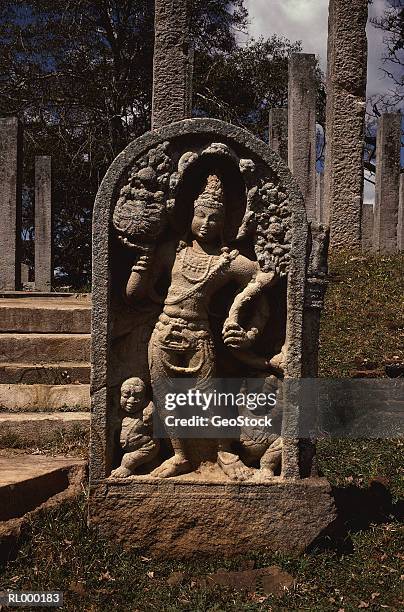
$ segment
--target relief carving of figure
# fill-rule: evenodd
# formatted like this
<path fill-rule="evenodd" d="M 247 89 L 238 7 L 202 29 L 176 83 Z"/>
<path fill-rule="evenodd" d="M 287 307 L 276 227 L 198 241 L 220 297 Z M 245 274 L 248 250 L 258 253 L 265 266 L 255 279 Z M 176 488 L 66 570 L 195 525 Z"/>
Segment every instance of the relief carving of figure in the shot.
<path fill-rule="evenodd" d="M 222 341 L 225 347 L 247 363 L 254 360 L 249 349 L 262 332 L 268 317 L 262 298 L 265 291 L 277 283 L 278 275 L 274 272 L 262 272 L 257 262 L 224 245 L 224 228 L 226 220 L 226 202 L 222 179 L 218 174 L 211 173 L 207 176 L 202 190 L 194 202 L 191 229 L 188 240 L 180 243 L 166 243 L 141 255 L 132 268 L 126 288 L 127 300 L 134 301 L 152 296 L 156 300 L 162 277 L 168 279 L 168 290 L 163 302 L 163 310 L 156 324 L 149 343 L 149 368 L 157 410 L 161 409 L 164 384 L 171 379 L 179 377 L 191 377 L 197 381 L 198 388 L 207 389 L 217 370 L 213 333 L 210 327 L 209 316 L 211 302 L 217 291 L 231 284 L 235 285 L 240 289 L 222 329 Z M 217 464 L 230 479 L 243 480 L 251 476 L 251 472 L 231 445 L 231 440 L 219 440 L 217 444 Z M 153 476 L 165 478 L 191 472 L 192 467 L 184 440 L 170 437 L 174 454 L 152 472 Z M 268 456 L 268 474 L 273 473 L 279 458 L 279 444 Z M 133 471 L 133 464 L 129 464 L 129 452 L 122 461 L 122 466 L 115 471 L 115 475 L 124 475 L 123 470 Z M 253 300 L 257 305 L 247 323 L 243 318 L 244 306 Z M 280 370 L 283 357 L 280 353 L 271 360 L 271 366 Z"/>
<path fill-rule="evenodd" d="M 124 453 L 120 466 L 112 471 L 112 476 L 120 478 L 125 478 L 134 474 L 135 470 L 140 466 L 149 463 L 158 455 L 160 446 L 159 441 L 153 439 L 153 424 L 152 420 L 154 409 L 154 404 L 146 400 L 146 386 L 140 378 L 134 377 L 123 382 L 121 389 L 120 407 L 126 414 L 122 421 L 120 436 L 120 443 Z"/>

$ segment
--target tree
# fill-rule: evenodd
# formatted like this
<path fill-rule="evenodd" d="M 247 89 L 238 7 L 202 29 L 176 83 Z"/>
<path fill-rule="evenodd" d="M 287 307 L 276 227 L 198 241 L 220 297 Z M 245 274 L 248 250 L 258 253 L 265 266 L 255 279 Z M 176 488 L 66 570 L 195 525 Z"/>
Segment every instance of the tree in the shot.
<path fill-rule="evenodd" d="M 204 53 L 199 53 L 196 57 L 194 97 L 194 114 L 212 116 L 246 128 L 264 139 L 268 129 L 268 115 L 270 108 L 287 106 L 288 88 L 288 60 L 291 53 L 301 51 L 301 43 L 292 43 L 288 40 L 275 35 L 267 40 L 252 41 L 228 54 L 220 54 L 209 63 Z"/>
<path fill-rule="evenodd" d="M 154 0 L 3 0 L 0 10 L 0 41 L 3 51 L 0 61 L 0 114 L 18 115 L 25 124 L 25 178 L 26 190 L 24 219 L 26 236 L 32 237 L 33 219 L 33 176 L 35 155 L 51 154 L 53 159 L 55 224 L 55 261 L 61 281 L 78 288 L 89 283 L 91 276 L 91 219 L 93 202 L 100 182 L 113 158 L 134 138 L 151 128 L 152 66 L 154 35 Z M 287 105 L 288 59 L 291 53 L 301 50 L 301 45 L 277 36 L 238 46 L 238 32 L 246 30 L 247 14 L 243 0 L 193 0 L 191 33 L 195 46 L 194 98 L 194 115 L 216 117 L 245 127 L 262 138 L 267 138 L 268 109 Z M 32 265 L 32 247 L 26 251 Z M 320 98 L 323 102 L 323 91 L 319 85 Z"/>
<path fill-rule="evenodd" d="M 385 33 L 384 39 L 385 49 L 382 59 L 383 63 L 383 70 L 386 76 L 392 81 L 393 88 L 386 94 L 373 102 L 377 109 L 378 104 L 381 104 L 383 109 L 399 108 L 404 102 L 404 6 L 402 0 L 388 0 L 388 5 L 383 14 L 380 18 L 372 19 L 373 25 Z"/>
<path fill-rule="evenodd" d="M 381 17 L 370 19 L 373 26 L 385 33 L 384 40 L 384 52 L 382 58 L 382 70 L 391 83 L 391 88 L 381 94 L 376 95 L 369 99 L 366 127 L 365 142 L 365 169 L 370 173 L 370 177 L 364 177 L 369 182 L 374 183 L 375 168 L 377 120 L 383 113 L 396 111 L 404 108 L 404 8 L 402 0 L 387 0 L 387 6 Z"/>
<path fill-rule="evenodd" d="M 52 153 L 55 182 L 54 198 L 55 216 L 55 255 L 57 268 L 71 285 L 79 286 L 90 281 L 91 211 L 98 185 L 111 161 L 130 140 L 148 130 L 150 126 L 154 29 L 154 0 L 3 0 L 0 9 L 0 42 L 2 49 L 0 60 L 0 115 L 18 115 L 25 125 L 25 185 L 33 186 L 34 155 Z M 193 0 L 192 28 L 197 50 L 212 54 L 232 51 L 236 46 L 236 31 L 245 28 L 247 14 L 242 0 Z M 31 235 L 33 223 L 32 187 L 26 187 L 24 219 L 26 234 Z M 32 248 L 28 257 L 32 265 Z"/>

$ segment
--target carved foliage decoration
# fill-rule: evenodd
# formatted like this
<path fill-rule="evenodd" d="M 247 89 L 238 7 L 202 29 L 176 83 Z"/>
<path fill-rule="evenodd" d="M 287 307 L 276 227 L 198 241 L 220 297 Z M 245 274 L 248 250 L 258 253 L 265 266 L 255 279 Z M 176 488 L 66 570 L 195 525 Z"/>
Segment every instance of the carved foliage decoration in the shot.
<path fill-rule="evenodd" d="M 252 238 L 257 258 L 261 268 L 264 272 L 275 271 L 282 277 L 288 273 L 292 237 L 291 220 L 291 210 L 288 198 L 275 172 L 262 163 L 251 159 L 240 158 L 227 144 L 214 142 L 194 147 L 190 150 L 181 150 L 175 143 L 165 142 L 150 150 L 135 162 L 121 190 L 113 215 L 113 224 L 118 238 L 125 246 L 143 251 L 147 251 L 164 231 L 176 206 L 176 200 L 186 176 L 195 171 L 201 161 L 211 159 L 212 171 L 219 160 L 233 164 L 235 171 L 240 172 L 245 190 L 246 207 L 244 217 L 238 230 L 237 241 L 248 236 Z"/>

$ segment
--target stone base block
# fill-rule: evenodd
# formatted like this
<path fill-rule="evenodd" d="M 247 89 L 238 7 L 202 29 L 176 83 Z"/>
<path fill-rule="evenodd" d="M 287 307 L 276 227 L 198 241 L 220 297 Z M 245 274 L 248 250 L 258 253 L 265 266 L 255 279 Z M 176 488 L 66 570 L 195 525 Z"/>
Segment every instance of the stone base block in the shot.
<path fill-rule="evenodd" d="M 314 478 L 295 481 L 276 478 L 266 483 L 225 483 L 196 480 L 186 476 L 164 480 L 157 480 L 145 475 L 123 480 L 109 479 L 95 483 L 91 487 L 89 514 L 91 524 L 98 526 L 103 535 L 121 543 L 128 548 L 134 547 L 154 556 L 169 558 L 186 558 L 199 555 L 223 555 L 227 556 L 249 552 L 280 551 L 297 555 L 303 552 L 337 517 L 330 485 L 325 479 Z"/>

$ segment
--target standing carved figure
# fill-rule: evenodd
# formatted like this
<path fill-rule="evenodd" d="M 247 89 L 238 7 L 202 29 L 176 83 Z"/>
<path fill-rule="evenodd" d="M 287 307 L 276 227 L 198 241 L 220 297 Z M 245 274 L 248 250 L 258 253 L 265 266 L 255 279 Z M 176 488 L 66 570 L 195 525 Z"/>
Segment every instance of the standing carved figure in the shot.
<path fill-rule="evenodd" d="M 274 272 L 262 273 L 258 263 L 242 255 L 236 250 L 231 250 L 223 244 L 226 204 L 222 181 L 219 175 L 211 174 L 206 177 L 204 188 L 195 200 L 189 240 L 180 244 L 170 243 L 161 246 L 152 253 L 142 254 L 133 267 L 126 288 L 127 299 L 134 300 L 155 294 L 155 288 L 165 274 L 170 280 L 167 295 L 164 300 L 163 311 L 156 324 L 149 343 L 149 366 L 157 410 L 162 409 L 163 391 L 171 379 L 183 376 L 191 377 L 196 380 L 198 388 L 208 388 L 216 370 L 216 362 L 212 331 L 209 324 L 209 306 L 214 295 L 218 290 L 234 282 L 241 291 L 238 296 L 239 307 L 233 309 L 224 324 L 222 334 L 224 345 L 233 351 L 241 353 L 250 347 L 262 331 L 267 319 L 259 307 L 246 325 L 242 326 L 240 321 L 241 301 L 259 298 L 264 290 L 276 283 L 278 277 Z M 170 477 L 193 471 L 183 439 L 170 438 L 175 454 L 164 462 L 151 474 L 158 477 Z M 251 472 L 231 449 L 230 440 L 219 440 L 217 462 L 225 474 L 232 479 L 242 480 L 249 477 Z"/>

